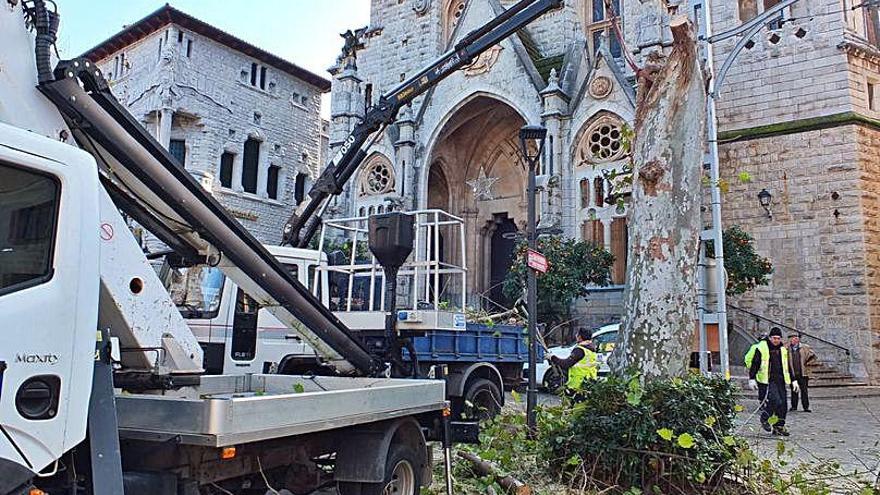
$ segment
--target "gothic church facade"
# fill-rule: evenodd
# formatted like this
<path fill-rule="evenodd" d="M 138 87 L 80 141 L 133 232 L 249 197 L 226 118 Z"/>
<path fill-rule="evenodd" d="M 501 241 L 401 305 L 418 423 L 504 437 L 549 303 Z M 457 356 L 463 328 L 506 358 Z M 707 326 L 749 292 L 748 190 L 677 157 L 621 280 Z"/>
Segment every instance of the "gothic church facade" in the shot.
<path fill-rule="evenodd" d="M 608 173 L 623 166 L 627 126 L 631 128 L 636 102 L 635 71 L 649 52 L 666 50 L 672 38 L 665 26 L 672 7 L 689 14 L 704 31 L 701 1 L 617 0 L 567 0 L 563 8 L 548 14 L 496 46 L 405 108 L 370 150 L 368 158 L 336 206 L 336 215 L 363 216 L 398 204 L 405 209 L 439 208 L 465 219 L 469 304 L 480 306 L 505 301 L 499 285 L 507 269 L 513 242 L 509 233 L 523 230 L 526 217 L 526 168 L 519 151 L 518 131 L 524 124 L 543 124 L 549 133 L 539 175 L 541 224 L 560 228 L 564 234 L 602 244 L 615 255 L 611 286 L 594 290 L 578 310 L 583 326 L 619 320 L 625 279 L 629 203 L 609 200 Z M 802 0 L 783 10 L 780 19 L 755 37 L 732 66 L 718 102 L 722 174 L 725 185 L 724 225 L 738 224 L 755 236 L 757 252 L 770 258 L 776 269 L 770 284 L 733 300 L 735 305 L 813 336 L 830 357 L 843 348 L 849 352 L 845 369 L 861 379 L 877 379 L 880 354 L 880 226 L 880 179 L 870 172 L 879 166 L 875 143 L 880 142 L 878 18 L 875 8 L 853 8 L 852 0 Z M 454 45 L 461 37 L 500 13 L 513 2 L 498 0 L 372 0 L 370 25 L 357 32 L 363 47 L 352 56 L 342 56 L 333 68 L 330 148 L 338 147 L 371 102 Z M 713 32 L 721 32 L 741 25 L 780 2 L 776 0 L 719 0 L 712 3 Z M 732 332 L 745 340 L 757 329 L 750 318 L 731 311 Z M 721 65 L 738 40 L 733 38 L 716 44 L 716 65 Z M 474 194 L 473 182 L 484 176 L 492 183 L 489 197 Z M 757 195 L 763 188 L 772 193 L 771 217 L 760 205 Z M 457 257 L 456 246 L 449 246 L 444 256 Z M 619 15 L 620 37 L 615 31 L 614 15 Z"/>

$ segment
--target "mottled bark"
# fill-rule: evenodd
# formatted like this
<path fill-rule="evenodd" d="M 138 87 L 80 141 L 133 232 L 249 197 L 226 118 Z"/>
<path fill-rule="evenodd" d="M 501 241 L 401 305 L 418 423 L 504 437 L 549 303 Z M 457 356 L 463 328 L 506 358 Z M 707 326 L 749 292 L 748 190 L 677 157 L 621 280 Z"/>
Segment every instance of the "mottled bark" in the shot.
<path fill-rule="evenodd" d="M 700 223 L 701 166 L 704 147 L 706 96 L 692 25 L 684 15 L 671 21 L 674 44 L 667 58 L 653 56 L 640 74 L 633 147 L 634 171 L 632 206 L 629 234 L 630 256 L 621 343 L 616 347 L 612 361 L 615 371 L 636 370 L 646 379 L 680 375 L 686 372 L 693 334 L 696 327 L 696 281 Z"/>

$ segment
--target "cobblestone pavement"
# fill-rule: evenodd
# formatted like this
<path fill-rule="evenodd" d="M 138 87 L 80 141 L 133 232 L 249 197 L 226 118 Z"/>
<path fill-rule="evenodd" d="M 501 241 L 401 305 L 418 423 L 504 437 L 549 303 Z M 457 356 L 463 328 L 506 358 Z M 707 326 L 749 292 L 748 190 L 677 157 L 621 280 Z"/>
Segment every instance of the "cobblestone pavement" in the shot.
<path fill-rule="evenodd" d="M 828 398 L 811 401 L 812 412 L 795 411 L 788 414 L 787 423 L 791 436 L 784 439 L 786 446 L 793 454 L 793 465 L 821 460 L 838 461 L 845 472 L 857 471 L 867 478 L 876 479 L 880 474 L 880 396 L 867 397 Z M 757 400 L 748 399 L 740 402 L 746 408 L 739 416 L 740 432 L 752 445 L 756 452 L 770 459 L 775 459 L 777 444 L 780 438 L 769 435 L 761 429 L 758 417 L 754 412 L 759 404 Z"/>

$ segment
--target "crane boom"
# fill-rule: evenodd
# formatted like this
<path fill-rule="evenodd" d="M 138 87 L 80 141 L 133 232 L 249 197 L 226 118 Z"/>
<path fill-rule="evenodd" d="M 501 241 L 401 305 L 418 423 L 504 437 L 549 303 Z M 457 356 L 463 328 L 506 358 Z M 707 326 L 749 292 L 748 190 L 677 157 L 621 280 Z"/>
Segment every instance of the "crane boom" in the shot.
<path fill-rule="evenodd" d="M 377 103 L 368 109 L 363 120 L 356 125 L 308 193 L 308 197 L 287 222 L 282 243 L 298 247 L 307 247 L 320 225 L 323 212 L 332 197 L 341 193 L 345 185 L 363 161 L 372 143 L 371 136 L 394 121 L 400 109 L 453 73 L 472 62 L 479 55 L 513 34 L 544 14 L 563 5 L 563 0 L 521 0 L 483 26 L 469 33 L 450 50 L 411 77 L 380 97 Z"/>

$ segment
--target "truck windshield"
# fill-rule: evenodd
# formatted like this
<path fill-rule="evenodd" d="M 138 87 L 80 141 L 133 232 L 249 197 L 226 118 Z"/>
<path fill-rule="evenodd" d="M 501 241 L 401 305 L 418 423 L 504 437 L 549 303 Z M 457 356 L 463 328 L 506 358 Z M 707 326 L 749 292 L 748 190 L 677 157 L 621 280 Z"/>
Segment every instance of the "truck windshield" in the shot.
<path fill-rule="evenodd" d="M 172 299 L 184 318 L 215 318 L 219 311 L 225 277 L 219 268 L 202 265 L 198 265 L 187 268 L 172 268 L 168 270 L 164 279 L 164 284 Z"/>

